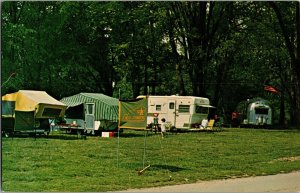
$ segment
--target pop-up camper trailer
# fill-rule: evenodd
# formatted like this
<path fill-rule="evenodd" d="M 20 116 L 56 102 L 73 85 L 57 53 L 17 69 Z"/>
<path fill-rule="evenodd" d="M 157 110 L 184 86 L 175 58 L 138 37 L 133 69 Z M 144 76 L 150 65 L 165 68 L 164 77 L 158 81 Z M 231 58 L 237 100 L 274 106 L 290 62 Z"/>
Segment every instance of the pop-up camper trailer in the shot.
<path fill-rule="evenodd" d="M 148 96 L 148 108 L 147 125 L 152 126 L 155 122 L 154 118 L 157 118 L 159 125 L 163 117 L 166 121 L 166 122 L 170 128 L 180 130 L 201 130 L 200 126 L 203 119 L 207 119 L 211 108 L 216 108 L 211 106 L 208 98 L 199 97 L 191 96 L 181 96 L 174 95 L 170 96 Z M 136 98 L 144 98 L 147 96 L 140 96 Z"/>
<path fill-rule="evenodd" d="M 38 130 L 42 130 L 46 132 L 50 131 L 49 119 L 53 119 L 63 117 L 65 112 L 66 106 L 49 95 L 44 91 L 20 90 L 20 91 L 2 96 L 2 131 L 7 133 L 12 132 L 35 132 Z"/>
<path fill-rule="evenodd" d="M 66 124 L 74 124 L 78 126 L 78 129 L 83 129 L 86 133 L 95 134 L 95 132 L 105 130 L 113 130 L 117 129 L 118 115 L 118 99 L 101 94 L 97 93 L 80 93 L 75 95 L 61 99 L 60 101 L 68 106 L 65 116 Z"/>

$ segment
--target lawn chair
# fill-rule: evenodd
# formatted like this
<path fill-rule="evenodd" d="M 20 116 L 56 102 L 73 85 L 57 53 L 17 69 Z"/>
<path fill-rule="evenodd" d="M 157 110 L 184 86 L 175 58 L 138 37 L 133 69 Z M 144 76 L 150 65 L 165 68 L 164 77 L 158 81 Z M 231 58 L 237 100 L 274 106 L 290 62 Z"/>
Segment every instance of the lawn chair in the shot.
<path fill-rule="evenodd" d="M 203 119 L 201 123 L 200 128 L 202 130 L 206 129 L 208 124 L 208 120 L 207 119 Z"/>
<path fill-rule="evenodd" d="M 213 129 L 214 124 L 215 120 L 213 119 L 211 119 L 211 121 L 210 119 L 206 128 L 208 130 L 212 131 Z"/>

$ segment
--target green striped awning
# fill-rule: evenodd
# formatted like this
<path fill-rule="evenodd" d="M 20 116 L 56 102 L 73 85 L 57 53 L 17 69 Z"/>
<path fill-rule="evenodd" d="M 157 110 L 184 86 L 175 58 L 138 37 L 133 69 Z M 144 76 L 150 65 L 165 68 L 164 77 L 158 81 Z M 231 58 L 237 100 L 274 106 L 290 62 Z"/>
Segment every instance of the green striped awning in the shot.
<path fill-rule="evenodd" d="M 80 93 L 75 95 L 61 99 L 60 101 L 68 106 L 68 108 L 77 106 L 82 104 L 93 103 L 95 104 L 95 120 L 98 121 L 104 120 L 117 121 L 118 119 L 118 99 L 102 94 L 98 93 Z"/>

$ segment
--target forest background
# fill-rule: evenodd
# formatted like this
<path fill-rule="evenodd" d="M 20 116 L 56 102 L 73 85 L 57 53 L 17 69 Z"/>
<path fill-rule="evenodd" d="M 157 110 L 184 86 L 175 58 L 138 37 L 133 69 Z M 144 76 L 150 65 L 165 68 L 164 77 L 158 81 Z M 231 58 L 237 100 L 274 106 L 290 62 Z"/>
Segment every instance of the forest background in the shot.
<path fill-rule="evenodd" d="M 256 97 L 261 97 L 270 100 L 275 111 L 275 123 L 283 125 L 286 123 L 300 127 L 300 24 L 299 1 L 282 2 L 214 1 L 188 1 L 184 2 L 178 1 L 128 1 L 86 2 L 76 1 L 72 2 L 54 1 L 3 1 L 1 7 L 1 95 L 23 89 L 43 90 L 57 99 L 82 92 L 97 92 L 118 98 L 129 99 L 143 94 L 160 95 L 190 95 L 208 97 L 226 121 L 239 102 Z M 273 86 L 278 92 L 267 92 L 264 86 Z"/>

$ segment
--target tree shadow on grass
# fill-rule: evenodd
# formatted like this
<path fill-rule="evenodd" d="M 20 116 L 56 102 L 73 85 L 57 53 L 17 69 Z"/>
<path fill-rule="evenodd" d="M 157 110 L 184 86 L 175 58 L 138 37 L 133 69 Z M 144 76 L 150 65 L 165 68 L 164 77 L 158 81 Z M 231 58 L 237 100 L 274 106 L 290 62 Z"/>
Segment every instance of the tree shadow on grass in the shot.
<path fill-rule="evenodd" d="M 141 131 L 140 133 L 125 133 L 123 132 L 118 135 L 122 138 L 129 138 L 140 137 L 144 137 L 145 136 L 144 132 Z M 115 135 L 117 138 L 118 134 L 118 133 L 116 133 Z"/>
<path fill-rule="evenodd" d="M 36 136 L 32 135 L 31 134 L 30 138 L 43 139 L 53 139 L 70 140 L 77 140 L 81 139 L 81 136 L 76 134 L 68 133 L 58 133 L 52 134 L 51 131 L 48 135 L 44 134 L 37 134 Z"/>
<path fill-rule="evenodd" d="M 69 135 L 65 134 L 59 135 L 58 134 L 54 135 L 52 135 L 36 134 L 34 133 L 17 133 L 13 134 L 9 134 L 11 135 L 7 136 L 8 137 L 2 136 L 2 138 L 12 139 L 13 141 L 14 137 L 16 139 L 20 138 L 19 139 L 25 138 L 32 139 L 37 139 L 35 140 L 42 139 L 53 139 L 70 140 L 77 140 L 81 139 L 81 136 L 77 137 L 77 135 Z"/>
<path fill-rule="evenodd" d="M 82 140 L 82 138 L 83 137 L 72 134 L 63 134 L 59 135 L 51 135 L 45 136 L 42 138 L 50 139 L 54 139 L 69 140 Z"/>
<path fill-rule="evenodd" d="M 168 165 L 154 164 L 155 165 L 151 165 L 151 169 L 154 170 L 160 170 L 164 169 L 165 170 L 169 170 L 171 172 L 178 172 L 184 170 L 189 170 L 188 168 L 184 168 L 176 166 Z"/>

